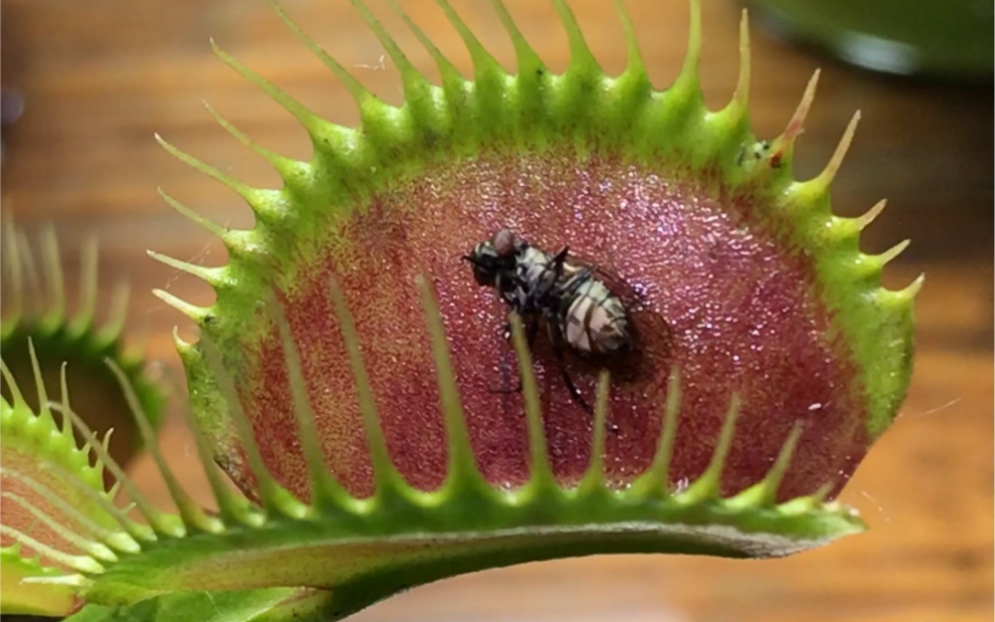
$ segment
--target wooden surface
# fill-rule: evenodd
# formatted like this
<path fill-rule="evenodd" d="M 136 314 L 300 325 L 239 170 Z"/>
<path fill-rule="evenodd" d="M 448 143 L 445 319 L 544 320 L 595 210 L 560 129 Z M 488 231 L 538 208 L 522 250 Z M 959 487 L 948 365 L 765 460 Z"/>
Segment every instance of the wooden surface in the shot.
<path fill-rule="evenodd" d="M 762 622 L 958 622 L 992 620 L 993 576 L 992 148 L 991 89 L 917 84 L 860 72 L 782 45 L 754 31 L 754 131 L 770 138 L 785 124 L 811 71 L 824 67 L 821 91 L 798 149 L 798 175 L 807 178 L 822 167 L 854 109 L 862 109 L 864 122 L 835 188 L 836 211 L 853 216 L 886 196 L 891 207 L 868 231 L 864 249 L 877 252 L 909 236 L 915 243 L 888 275 L 889 283 L 904 285 L 921 269 L 929 276 L 921 298 L 917 365 L 911 393 L 898 423 L 881 440 L 843 495 L 871 522 L 871 533 L 786 560 L 756 562 L 670 557 L 611 557 L 563 561 L 481 573 L 416 590 L 362 613 L 356 620 L 497 620 Z M 345 91 L 272 15 L 263 0 L 6 0 L 3 5 L 3 83 L 24 90 L 26 113 L 11 133 L 2 172 L 4 209 L 30 230 L 47 220 L 57 223 L 71 275 L 83 234 L 99 234 L 106 285 L 126 275 L 134 279 L 133 329 L 147 336 L 153 354 L 176 366 L 168 334 L 180 318 L 147 292 L 161 286 L 197 303 L 209 302 L 207 288 L 144 257 L 147 247 L 212 266 L 224 262 L 223 249 L 166 207 L 154 192 L 157 185 L 217 220 L 248 227 L 252 217 L 230 192 L 170 158 L 151 139 L 155 131 L 223 170 L 258 185 L 274 185 L 277 177 L 215 124 L 200 104 L 204 98 L 262 144 L 291 155 L 307 157 L 308 141 L 290 117 L 210 54 L 209 37 L 329 119 L 353 124 L 358 116 Z M 377 42 L 343 0 L 285 0 L 286 8 L 315 38 L 387 101 L 400 101 L 398 78 Z M 679 67 L 688 25 L 684 0 L 629 1 L 652 77 L 660 87 L 670 82 Z M 705 0 L 702 82 L 710 105 L 718 108 L 731 94 L 736 72 L 736 6 L 725 1 Z M 508 0 L 513 13 L 551 68 L 564 68 L 566 40 L 548 2 Z M 595 53 L 609 72 L 622 69 L 625 54 L 610 1 L 572 2 Z M 404 0 L 404 5 L 461 69 L 470 65 L 453 31 L 430 0 Z M 499 59 L 511 66 L 511 49 L 484 2 L 456 2 Z M 201 500 L 208 497 L 202 481 L 190 464 L 190 438 L 175 420 L 164 430 L 164 448 Z M 372 4 L 421 68 L 431 64 L 381 1 Z M 138 480 L 160 500 L 166 493 L 146 460 L 134 469 Z"/>

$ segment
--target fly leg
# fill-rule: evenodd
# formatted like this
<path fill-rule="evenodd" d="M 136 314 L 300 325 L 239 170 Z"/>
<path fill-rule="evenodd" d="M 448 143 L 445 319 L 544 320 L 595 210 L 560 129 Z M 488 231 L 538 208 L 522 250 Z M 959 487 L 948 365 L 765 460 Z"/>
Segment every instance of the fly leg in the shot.
<path fill-rule="evenodd" d="M 563 346 L 563 340 L 559 330 L 555 326 L 553 322 L 549 322 L 549 329 L 550 337 L 552 344 L 552 349 L 560 368 L 561 374 L 569 393 L 574 401 L 589 415 L 593 417 L 593 410 L 580 393 L 573 381 L 566 367 L 566 363 Z M 617 425 L 608 423 L 608 431 L 614 434 L 618 434 L 619 430 Z"/>
<path fill-rule="evenodd" d="M 562 336 L 559 330 L 555 328 L 553 322 L 549 322 L 549 334 L 553 352 L 557 360 L 563 379 L 572 399 L 580 405 L 589 415 L 593 415 L 593 410 L 586 402 L 573 382 L 571 377 L 566 367 L 566 363 L 564 353 Z"/>
<path fill-rule="evenodd" d="M 509 394 L 520 393 L 522 390 L 522 384 L 520 375 L 516 387 L 512 388 L 508 388 L 509 380 L 510 370 L 509 359 L 509 351 L 507 349 L 502 356 L 502 363 L 501 367 L 502 375 L 502 387 L 489 389 L 490 393 L 503 394 Z M 530 351 L 532 350 L 538 331 L 538 321 L 534 317 L 527 321 L 526 328 L 527 343 Z M 505 324 L 504 335 L 505 342 L 511 340 L 511 323 Z"/>

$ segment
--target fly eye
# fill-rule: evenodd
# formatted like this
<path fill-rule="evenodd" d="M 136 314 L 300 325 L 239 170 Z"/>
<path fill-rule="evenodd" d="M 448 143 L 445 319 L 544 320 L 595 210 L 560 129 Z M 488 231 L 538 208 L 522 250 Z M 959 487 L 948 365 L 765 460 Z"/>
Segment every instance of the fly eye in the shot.
<path fill-rule="evenodd" d="M 505 257 L 513 255 L 515 251 L 515 245 L 516 241 L 514 233 L 506 229 L 502 229 L 496 233 L 492 241 L 494 250 L 498 256 Z"/>

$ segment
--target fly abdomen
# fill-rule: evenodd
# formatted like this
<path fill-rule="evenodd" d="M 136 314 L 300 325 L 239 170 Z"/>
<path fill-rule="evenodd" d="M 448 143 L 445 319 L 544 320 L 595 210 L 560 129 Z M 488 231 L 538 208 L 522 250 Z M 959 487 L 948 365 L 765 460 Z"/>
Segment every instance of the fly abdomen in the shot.
<path fill-rule="evenodd" d="M 572 293 L 563 300 L 560 320 L 562 333 L 566 342 L 573 348 L 579 351 L 605 355 L 618 353 L 626 350 L 632 345 L 624 306 L 619 298 L 613 295 L 604 284 L 584 274 L 582 282 L 573 284 Z"/>

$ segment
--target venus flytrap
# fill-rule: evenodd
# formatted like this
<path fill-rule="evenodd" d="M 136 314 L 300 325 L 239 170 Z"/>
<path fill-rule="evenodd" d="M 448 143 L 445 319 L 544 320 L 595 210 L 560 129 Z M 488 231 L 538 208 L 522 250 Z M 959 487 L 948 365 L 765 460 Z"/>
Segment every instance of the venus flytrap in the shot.
<path fill-rule="evenodd" d="M 104 360 L 110 357 L 125 372 L 154 425 L 159 421 L 165 402 L 164 392 L 152 378 L 148 362 L 139 344 L 125 345 L 123 336 L 129 300 L 129 282 L 121 281 L 113 287 L 110 308 L 102 321 L 97 311 L 98 283 L 98 246 L 95 238 L 86 238 L 80 251 L 79 300 L 74 306 L 67 300 L 62 255 L 54 229 L 50 226 L 42 231 L 35 251 L 27 235 L 12 222 L 5 222 L 3 234 L 3 315 L 0 321 L 0 350 L 12 374 L 26 392 L 27 405 L 38 410 L 32 386 L 35 382 L 29 351 L 29 342 L 33 345 L 46 383 L 53 389 L 59 389 L 61 367 L 68 362 L 68 383 L 78 403 L 86 403 L 90 424 L 103 433 L 114 428 L 111 450 L 120 461 L 128 462 L 142 447 L 130 413 Z M 10 400 L 9 382 L 3 379 L 3 395 Z"/>
<path fill-rule="evenodd" d="M 159 290 L 156 294 L 198 323 L 198 344 L 175 340 L 189 380 L 189 423 L 219 511 L 198 508 L 151 445 L 179 512 L 175 516 L 151 507 L 68 405 L 64 413 L 134 501 L 142 522 L 100 506 L 113 520 L 60 574 L 39 578 L 89 603 L 76 620 L 161 619 L 154 616 L 195 610 L 239 620 L 290 619 L 288 603 L 306 602 L 302 619 L 335 620 L 410 587 L 475 570 L 560 557 L 629 552 L 684 553 L 756 558 L 789 555 L 864 530 L 855 512 L 833 500 L 870 445 L 892 421 L 907 389 L 912 359 L 913 299 L 922 279 L 897 293 L 880 287 L 881 269 L 898 251 L 871 257 L 860 252 L 857 237 L 882 206 L 855 220 L 836 217 L 829 208 L 829 189 L 854 134 L 856 116 L 822 174 L 801 182 L 790 174 L 794 146 L 814 97 L 815 77 L 783 135 L 759 142 L 748 129 L 749 50 L 744 13 L 739 83 L 732 101 L 719 112 L 705 109 L 698 84 L 699 8 L 693 1 L 689 52 L 675 84 L 660 92 L 648 82 L 631 22 L 618 2 L 629 53 L 629 67 L 617 78 L 601 72 L 566 2 L 553 0 L 569 36 L 571 63 L 562 75 L 552 75 L 522 36 L 500 0 L 491 3 L 515 46 L 517 71 L 507 74 L 445 0 L 437 2 L 464 40 L 475 65 L 473 79 L 464 78 L 394 1 L 390 3 L 434 59 L 443 79 L 437 86 L 420 74 L 361 0 L 352 1 L 401 73 L 406 101 L 398 108 L 379 101 L 275 7 L 277 14 L 334 73 L 358 102 L 362 124 L 351 129 L 323 120 L 216 46 L 219 56 L 298 118 L 315 146 L 311 161 L 290 160 L 257 144 L 211 109 L 226 131 L 271 162 L 284 180 L 282 189 L 254 189 L 158 139 L 173 154 L 241 194 L 257 215 L 254 229 L 239 232 L 214 224 L 165 194 L 167 203 L 223 241 L 231 259 L 222 267 L 196 266 L 154 253 L 152 257 L 209 282 L 218 296 L 211 307 L 198 307 Z M 541 337 L 530 348 L 521 317 L 510 314 L 511 341 L 500 335 L 510 315 L 489 288 L 478 287 L 462 256 L 503 227 L 513 229 L 543 248 L 563 248 L 613 272 L 638 294 L 630 312 L 639 355 L 616 368 L 568 355 L 565 367 L 594 408 L 585 413 L 565 389 L 554 349 Z M 144 438 L 153 432 L 125 374 L 117 374 Z M 503 375 L 522 379 L 519 393 L 493 391 Z M 208 609 L 203 594 L 224 594 L 222 608 Z M 241 494 L 226 486 L 212 462 L 229 475 Z"/>

